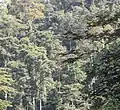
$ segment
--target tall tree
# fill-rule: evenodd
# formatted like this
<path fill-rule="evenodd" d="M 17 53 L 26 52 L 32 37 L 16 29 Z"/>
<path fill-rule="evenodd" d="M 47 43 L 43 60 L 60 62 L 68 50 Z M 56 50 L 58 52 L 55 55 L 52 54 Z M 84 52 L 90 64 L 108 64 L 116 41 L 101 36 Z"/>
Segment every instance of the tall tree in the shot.
<path fill-rule="evenodd" d="M 15 92 L 15 89 L 11 86 L 13 86 L 13 82 L 14 82 L 10 74 L 9 73 L 7 68 L 0 68 L 0 95 L 1 93 L 0 102 L 0 110 L 4 110 L 9 106 L 11 106 L 11 103 L 10 103 L 8 95 L 10 95 L 10 93 Z"/>

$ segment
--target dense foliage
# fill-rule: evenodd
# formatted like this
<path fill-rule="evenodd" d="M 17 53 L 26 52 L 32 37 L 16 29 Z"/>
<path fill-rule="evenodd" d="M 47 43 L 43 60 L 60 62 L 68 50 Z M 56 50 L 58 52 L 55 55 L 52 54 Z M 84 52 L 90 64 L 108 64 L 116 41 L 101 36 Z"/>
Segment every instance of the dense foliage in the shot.
<path fill-rule="evenodd" d="M 0 110 L 119 110 L 120 108 L 120 37 L 120 0 L 0 0 Z"/>

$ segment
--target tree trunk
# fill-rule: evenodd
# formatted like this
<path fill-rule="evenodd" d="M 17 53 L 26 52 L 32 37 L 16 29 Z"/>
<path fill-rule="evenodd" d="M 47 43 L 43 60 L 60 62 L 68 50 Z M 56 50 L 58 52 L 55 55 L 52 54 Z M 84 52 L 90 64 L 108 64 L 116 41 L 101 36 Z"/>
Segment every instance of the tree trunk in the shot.
<path fill-rule="evenodd" d="M 74 110 L 74 106 L 73 101 L 71 98 L 72 106 L 72 110 Z"/>
<path fill-rule="evenodd" d="M 33 110 L 35 110 L 36 109 L 35 98 L 33 96 Z"/>
<path fill-rule="evenodd" d="M 5 92 L 5 99 L 7 102 L 7 96 L 8 98 L 7 93 L 7 92 Z"/>
<path fill-rule="evenodd" d="M 21 95 L 20 101 L 20 105 L 22 108 L 22 97 Z"/>
<path fill-rule="evenodd" d="M 40 106 L 39 110 L 42 110 L 42 102 L 40 98 Z"/>

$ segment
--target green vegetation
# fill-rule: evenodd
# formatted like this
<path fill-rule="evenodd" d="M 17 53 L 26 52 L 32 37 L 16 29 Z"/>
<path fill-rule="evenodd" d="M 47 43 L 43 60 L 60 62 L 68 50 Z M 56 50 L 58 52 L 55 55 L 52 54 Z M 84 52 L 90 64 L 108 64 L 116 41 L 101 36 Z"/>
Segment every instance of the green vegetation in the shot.
<path fill-rule="evenodd" d="M 9 98 L 6 96 L 12 92 L 15 92 L 15 89 L 11 86 L 13 85 L 13 81 L 11 77 L 7 71 L 7 69 L 5 68 L 0 68 L 0 90 L 1 96 L 3 94 L 4 95 L 4 99 L 0 99 L 0 110 L 4 110 L 5 109 L 9 106 L 11 106 L 10 102 L 6 100 Z"/>
<path fill-rule="evenodd" d="M 120 40 L 120 0 L 113 0 L 111 3 L 111 0 L 90 0 L 1 0 L 0 3 L 0 110 L 120 110 Z"/>

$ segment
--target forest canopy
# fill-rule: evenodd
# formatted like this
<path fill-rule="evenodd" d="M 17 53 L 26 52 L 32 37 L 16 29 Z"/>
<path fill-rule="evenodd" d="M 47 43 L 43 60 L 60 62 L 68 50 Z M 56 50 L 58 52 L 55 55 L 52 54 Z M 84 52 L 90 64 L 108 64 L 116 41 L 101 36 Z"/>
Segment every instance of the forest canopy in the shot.
<path fill-rule="evenodd" d="M 120 0 L 0 0 L 0 110 L 120 110 L 120 41 Z"/>

